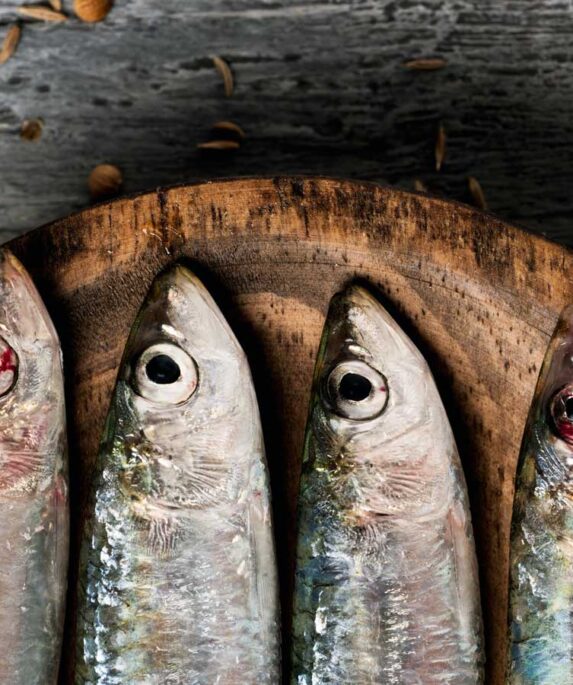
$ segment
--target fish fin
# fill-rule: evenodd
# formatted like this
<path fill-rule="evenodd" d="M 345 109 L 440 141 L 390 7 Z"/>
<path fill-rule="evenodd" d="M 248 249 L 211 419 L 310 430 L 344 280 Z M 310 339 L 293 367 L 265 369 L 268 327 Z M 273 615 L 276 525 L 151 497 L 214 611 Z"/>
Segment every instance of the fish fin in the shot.
<path fill-rule="evenodd" d="M 467 646 L 475 645 L 475 639 L 476 621 L 479 621 L 479 585 L 477 563 L 473 546 L 473 537 L 469 517 L 466 509 L 467 503 L 456 499 L 449 508 L 447 520 L 453 548 L 457 612 L 460 629 L 460 635 Z"/>
<path fill-rule="evenodd" d="M 276 632 L 275 618 L 278 614 L 277 603 L 277 581 L 275 569 L 275 555 L 274 544 L 271 531 L 271 514 L 269 501 L 266 493 L 261 489 L 256 489 L 252 494 L 249 503 L 248 524 L 252 547 L 254 551 L 253 555 L 257 608 L 263 624 L 265 634 Z"/>

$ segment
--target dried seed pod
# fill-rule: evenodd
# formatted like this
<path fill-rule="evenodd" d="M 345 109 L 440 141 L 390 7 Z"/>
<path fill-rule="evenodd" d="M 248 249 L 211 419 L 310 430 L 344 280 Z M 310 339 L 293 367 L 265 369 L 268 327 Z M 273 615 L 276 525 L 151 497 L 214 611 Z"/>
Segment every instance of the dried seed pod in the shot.
<path fill-rule="evenodd" d="M 113 0 L 74 0 L 74 5 L 73 5 L 75 14 L 83 21 L 91 23 L 98 22 L 104 19 L 112 8 L 113 4 Z"/>
<path fill-rule="evenodd" d="M 40 21 L 53 22 L 63 22 L 69 18 L 64 14 L 51 8 L 35 5 L 23 5 L 17 8 L 17 12 L 22 16 Z"/>
<path fill-rule="evenodd" d="M 419 58 L 417 59 L 412 59 L 404 62 L 403 66 L 411 70 L 424 71 L 433 71 L 441 69 L 447 65 L 447 61 L 442 58 Z"/>
<path fill-rule="evenodd" d="M 445 158 L 446 150 L 446 134 L 443 125 L 440 125 L 437 136 L 436 140 L 435 149 L 435 155 L 436 171 L 440 171 L 442 167 Z"/>
<path fill-rule="evenodd" d="M 88 180 L 88 185 L 90 193 L 93 199 L 99 199 L 116 195 L 120 188 L 123 182 L 123 177 L 121 172 L 116 166 L 108 164 L 102 164 L 95 167 L 91 173 Z"/>
<path fill-rule="evenodd" d="M 214 56 L 212 59 L 215 67 L 223 79 L 225 92 L 226 96 L 229 97 L 233 94 L 234 86 L 234 81 L 232 73 L 230 68 L 227 62 L 218 56 Z"/>
<path fill-rule="evenodd" d="M 21 36 L 21 27 L 17 24 L 13 24 L 8 30 L 5 36 L 0 49 L 0 64 L 3 64 L 9 60 L 15 52 L 19 43 Z"/>
<path fill-rule="evenodd" d="M 211 140 L 213 141 L 204 142 L 197 145 L 197 148 L 201 149 L 216 150 L 237 150 L 240 146 L 239 142 L 231 140 Z"/>
<path fill-rule="evenodd" d="M 419 179 L 415 179 L 414 183 L 414 187 L 417 192 L 421 192 L 426 193 L 428 192 L 428 189 L 426 185 L 423 181 Z"/>
<path fill-rule="evenodd" d="M 246 137 L 245 133 L 241 127 L 233 122 L 229 121 L 217 121 L 213 126 L 213 130 L 226 131 L 231 133 L 235 133 L 239 138 L 243 139 Z"/>
<path fill-rule="evenodd" d="M 475 177 L 468 177 L 468 186 L 471 194 L 477 207 L 483 210 L 487 210 L 488 208 L 484 193 L 481 185 Z"/>
<path fill-rule="evenodd" d="M 42 119 L 38 118 L 36 119 L 27 119 L 22 122 L 20 129 L 20 136 L 22 140 L 35 142 L 39 140 L 42 134 L 44 123 Z"/>

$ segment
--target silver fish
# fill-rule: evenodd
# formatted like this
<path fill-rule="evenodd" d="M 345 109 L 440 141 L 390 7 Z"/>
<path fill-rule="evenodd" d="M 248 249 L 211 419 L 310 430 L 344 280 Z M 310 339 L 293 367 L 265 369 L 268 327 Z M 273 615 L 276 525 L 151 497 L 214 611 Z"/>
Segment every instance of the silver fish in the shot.
<path fill-rule="evenodd" d="M 276 685 L 279 677 L 279 619 L 277 577 L 272 531 L 269 484 L 258 408 L 249 367 L 243 352 L 218 307 L 198 279 L 179 264 L 157 278 L 137 318 L 126 347 L 98 459 L 88 520 L 81 545 L 75 683 L 158 685 Z"/>
<path fill-rule="evenodd" d="M 65 604 L 69 532 L 64 390 L 60 348 L 57 335 L 47 312 L 29 276 L 16 258 L 5 249 L 0 254 L 0 520 L 0 683 L 14 685 L 49 685 L 56 682 L 60 656 Z"/>
<path fill-rule="evenodd" d="M 563 313 L 545 356 L 525 429 L 517 472 L 511 536 L 510 560 L 509 637 L 507 683 L 514 685 L 573 685 L 573 307 L 569 307 Z"/>
<path fill-rule="evenodd" d="M 332 299 L 315 368 L 314 390 L 308 423 L 298 503 L 299 531 L 296 570 L 291 684 L 296 685 L 348 684 L 357 685 L 472 685 L 483 682 L 483 649 L 477 566 L 465 482 L 450 425 L 428 366 L 418 350 L 381 305 L 364 289 L 355 285 Z"/>

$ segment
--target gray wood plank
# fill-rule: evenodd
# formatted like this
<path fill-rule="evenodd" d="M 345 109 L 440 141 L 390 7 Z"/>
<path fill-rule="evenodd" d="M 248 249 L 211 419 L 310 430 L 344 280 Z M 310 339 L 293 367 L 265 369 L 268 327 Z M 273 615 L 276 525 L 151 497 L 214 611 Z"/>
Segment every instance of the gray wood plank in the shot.
<path fill-rule="evenodd" d="M 223 176 L 287 173 L 321 174 L 373 180 L 412 189 L 414 178 L 423 179 L 434 193 L 471 203 L 466 176 L 479 178 L 492 211 L 504 218 L 573 245 L 572 217 L 573 155 L 573 10 L 570 0 L 274 0 L 120 0 L 104 23 L 89 26 L 72 19 L 65 25 L 26 23 L 18 54 L 0 69 L 0 239 L 6 239 L 89 204 L 86 179 L 93 165 L 105 161 L 117 164 L 125 174 L 125 192 L 136 192 L 162 185 Z M 209 137 L 213 121 L 230 118 L 244 127 L 248 139 L 236 154 L 204 154 L 195 145 Z M 413 73 L 400 66 L 404 59 L 422 55 L 446 57 L 449 67 L 436 73 Z M 236 80 L 236 93 L 228 100 L 209 58 L 216 53 L 230 61 Z M 433 171 L 434 138 L 441 121 L 448 131 L 448 154 L 441 174 Z M 20 141 L 19 124 L 26 117 L 43 117 L 46 127 L 38 143 Z M 15 17 L 13 1 L 0 0 L 0 35 Z"/>

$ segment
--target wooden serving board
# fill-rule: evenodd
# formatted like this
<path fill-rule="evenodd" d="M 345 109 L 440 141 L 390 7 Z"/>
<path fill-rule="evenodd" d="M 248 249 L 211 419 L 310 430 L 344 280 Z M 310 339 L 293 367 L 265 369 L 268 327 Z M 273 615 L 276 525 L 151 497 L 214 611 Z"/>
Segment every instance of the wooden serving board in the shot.
<path fill-rule="evenodd" d="M 330 297 L 353 278 L 370 282 L 427 359 L 435 375 L 457 439 L 469 487 L 479 557 L 487 643 L 488 683 L 502 685 L 506 612 L 508 538 L 514 473 L 526 416 L 545 349 L 562 305 L 573 300 L 573 253 L 466 206 L 366 184 L 319 179 L 239 180 L 173 188 L 97 206 L 39 229 L 8 244 L 33 275 L 61 335 L 65 362 L 69 421 L 73 534 L 71 584 L 75 584 L 78 538 L 86 492 L 120 357 L 132 322 L 154 276 L 172 261 L 186 257 L 216 298 L 249 356 L 259 397 L 274 492 L 277 544 L 282 579 L 285 632 L 288 636 L 295 527 L 295 508 L 300 458 L 313 366 L 321 329 Z M 65 639 L 63 682 L 71 682 L 72 643 Z M 70 617 L 73 617 L 74 592 L 70 592 Z M 72 618 L 66 631 L 72 635 Z"/>

